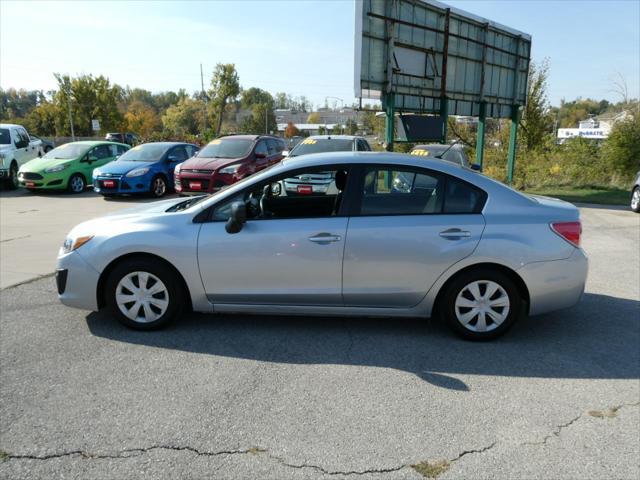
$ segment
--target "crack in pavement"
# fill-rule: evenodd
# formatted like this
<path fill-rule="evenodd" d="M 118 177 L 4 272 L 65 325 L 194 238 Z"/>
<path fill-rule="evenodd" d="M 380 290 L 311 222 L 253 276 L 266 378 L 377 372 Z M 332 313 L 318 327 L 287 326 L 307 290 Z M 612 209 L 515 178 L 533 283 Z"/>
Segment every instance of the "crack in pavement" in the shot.
<path fill-rule="evenodd" d="M 1 243 L 9 242 L 21 239 L 29 238 L 32 235 L 25 235 L 23 236 L 22 236 L 0 240 L 0 244 Z"/>
<path fill-rule="evenodd" d="M 544 437 L 541 441 L 535 442 L 525 442 L 520 445 L 546 445 L 548 440 L 555 437 L 559 437 L 563 430 L 569 427 L 582 418 L 587 414 L 593 416 L 588 412 L 583 412 L 569 421 L 563 424 L 559 425 L 549 434 Z M 609 408 L 609 411 L 614 412 L 614 413 L 625 407 L 635 406 L 639 406 L 640 402 L 636 402 L 634 403 L 622 404 Z"/>

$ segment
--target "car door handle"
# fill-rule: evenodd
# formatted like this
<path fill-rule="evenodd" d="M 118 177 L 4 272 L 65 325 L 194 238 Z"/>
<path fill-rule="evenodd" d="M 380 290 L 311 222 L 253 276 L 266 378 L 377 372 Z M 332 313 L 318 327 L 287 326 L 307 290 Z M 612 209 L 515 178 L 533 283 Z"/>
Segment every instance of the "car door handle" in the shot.
<path fill-rule="evenodd" d="M 447 230 L 446 230 L 439 233 L 439 236 L 446 239 L 453 239 L 451 240 L 469 237 L 472 235 L 469 231 L 464 231 L 458 228 L 452 228 Z"/>
<path fill-rule="evenodd" d="M 315 243 L 326 244 L 332 242 L 336 242 L 341 241 L 341 235 L 335 235 L 328 233 L 319 233 L 315 235 L 308 238 L 308 240 Z"/>

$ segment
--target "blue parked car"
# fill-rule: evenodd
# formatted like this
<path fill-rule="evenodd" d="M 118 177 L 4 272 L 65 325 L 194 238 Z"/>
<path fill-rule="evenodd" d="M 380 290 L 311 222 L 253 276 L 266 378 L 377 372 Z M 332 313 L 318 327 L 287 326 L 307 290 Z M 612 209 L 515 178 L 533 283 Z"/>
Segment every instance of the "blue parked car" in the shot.
<path fill-rule="evenodd" d="M 93 179 L 94 191 L 106 197 L 125 194 L 142 193 L 148 193 L 157 198 L 163 197 L 173 183 L 173 174 L 175 166 L 195 155 L 199 149 L 196 145 L 177 142 L 153 142 L 139 145 L 131 149 L 115 160 L 93 171 Z"/>

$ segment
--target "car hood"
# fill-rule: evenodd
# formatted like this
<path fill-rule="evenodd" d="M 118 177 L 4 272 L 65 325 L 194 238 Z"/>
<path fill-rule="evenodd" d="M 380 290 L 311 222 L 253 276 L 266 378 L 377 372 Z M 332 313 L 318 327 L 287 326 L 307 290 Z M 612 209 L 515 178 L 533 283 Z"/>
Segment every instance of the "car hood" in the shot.
<path fill-rule="evenodd" d="M 182 202 L 190 200 L 189 198 L 175 198 L 153 202 L 131 208 L 120 210 L 82 223 L 73 228 L 68 236 L 75 237 L 87 235 L 101 235 L 110 236 L 128 230 L 134 229 L 136 224 L 148 222 L 152 218 L 166 215 L 171 216 L 178 215 L 180 212 L 165 212 L 171 207 Z"/>
<path fill-rule="evenodd" d="M 181 169 L 199 169 L 216 170 L 225 166 L 236 163 L 244 159 L 246 157 L 228 158 L 204 157 L 194 157 L 182 163 Z"/>
<path fill-rule="evenodd" d="M 20 171 L 39 172 L 43 171 L 45 169 L 49 168 L 63 164 L 67 164 L 76 161 L 76 159 L 67 159 L 45 158 L 36 158 L 24 164 L 20 169 Z"/>
<path fill-rule="evenodd" d="M 153 166 L 158 162 L 127 161 L 122 161 L 118 160 L 116 161 L 112 161 L 107 164 L 103 166 L 98 168 L 98 172 L 94 172 L 94 174 L 102 174 L 106 173 L 113 174 L 125 174 L 132 170 L 139 168 L 147 168 Z"/>

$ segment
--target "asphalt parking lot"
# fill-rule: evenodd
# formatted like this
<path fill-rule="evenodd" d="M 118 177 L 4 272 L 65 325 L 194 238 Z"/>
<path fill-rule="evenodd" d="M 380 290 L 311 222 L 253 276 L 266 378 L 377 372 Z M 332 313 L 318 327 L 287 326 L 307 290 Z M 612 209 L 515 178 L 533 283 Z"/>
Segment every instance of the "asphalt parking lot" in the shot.
<path fill-rule="evenodd" d="M 167 330 L 146 333 L 127 330 L 107 315 L 68 309 L 57 302 L 53 278 L 38 278 L 52 271 L 56 252 L 66 233 L 77 222 L 139 201 L 107 202 L 89 192 L 75 199 L 64 195 L 31 196 L 25 193 L 0 192 L 2 286 L 28 281 L 0 292 L 0 477 L 5 478 L 389 478 L 539 478 L 638 479 L 640 473 L 640 216 L 622 208 L 582 208 L 584 247 L 590 257 L 590 275 L 584 300 L 572 309 L 523 320 L 506 336 L 490 344 L 460 341 L 437 321 L 346 318 L 309 318 L 187 315 Z"/>

